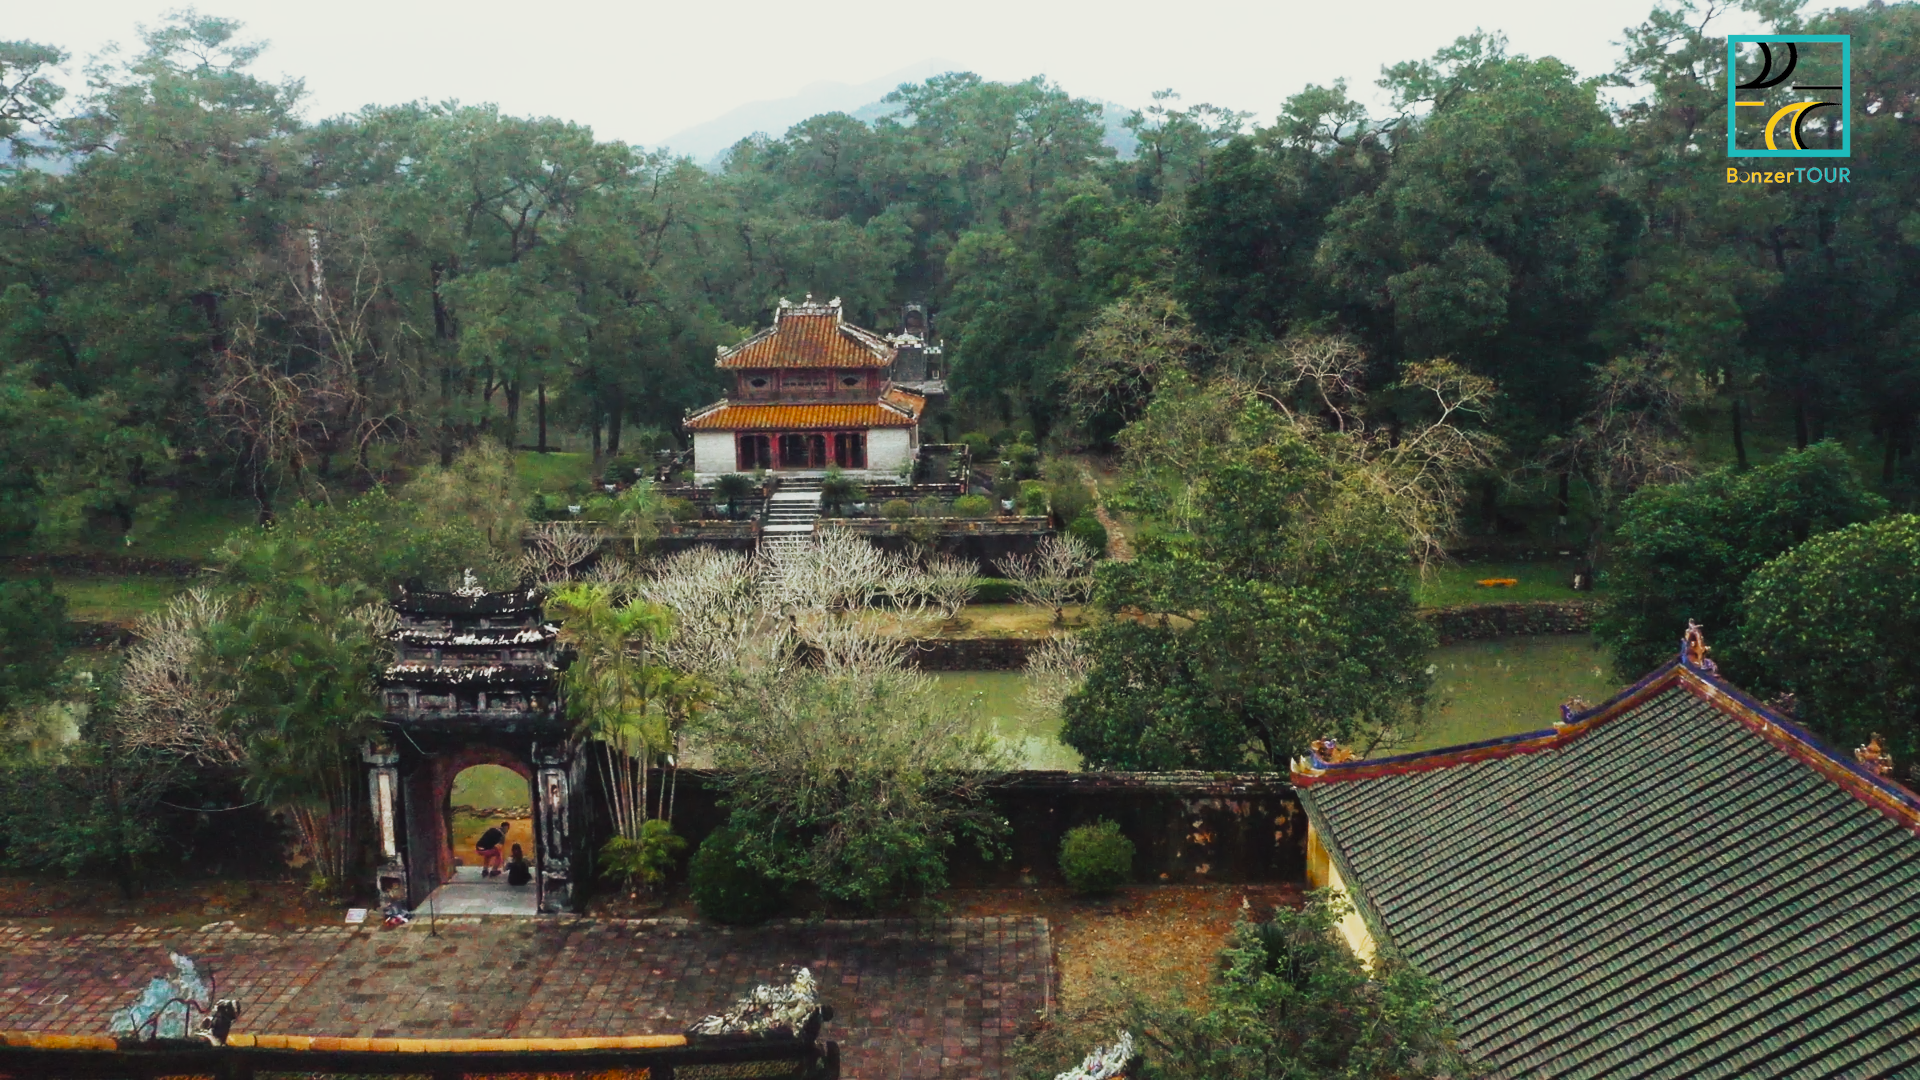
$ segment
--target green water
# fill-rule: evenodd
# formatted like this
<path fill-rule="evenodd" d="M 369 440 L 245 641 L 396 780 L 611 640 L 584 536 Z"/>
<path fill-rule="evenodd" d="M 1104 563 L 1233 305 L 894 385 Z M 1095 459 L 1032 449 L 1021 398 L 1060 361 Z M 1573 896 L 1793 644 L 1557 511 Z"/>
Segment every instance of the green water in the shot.
<path fill-rule="evenodd" d="M 977 696 L 982 724 L 1010 746 L 1025 769 L 1079 770 L 1080 755 L 1059 741 L 1059 719 L 1036 719 L 1023 706 L 1025 676 L 1018 672 L 988 671 L 984 672 L 944 672 L 932 673 L 944 690 L 955 695 Z"/>
<path fill-rule="evenodd" d="M 1608 660 L 1589 635 L 1545 635 L 1466 643 L 1436 649 L 1432 654 L 1438 708 L 1418 737 L 1391 753 L 1447 746 L 1546 728 L 1559 716 L 1559 704 L 1575 695 L 1597 705 L 1624 686 L 1613 678 Z M 954 694 L 979 695 L 983 723 L 1012 744 L 1025 767 L 1036 769 L 1078 769 L 1079 754 L 1060 743 L 1058 720 L 1036 720 L 1022 706 L 1024 676 L 1017 672 L 942 672 L 934 677 Z"/>

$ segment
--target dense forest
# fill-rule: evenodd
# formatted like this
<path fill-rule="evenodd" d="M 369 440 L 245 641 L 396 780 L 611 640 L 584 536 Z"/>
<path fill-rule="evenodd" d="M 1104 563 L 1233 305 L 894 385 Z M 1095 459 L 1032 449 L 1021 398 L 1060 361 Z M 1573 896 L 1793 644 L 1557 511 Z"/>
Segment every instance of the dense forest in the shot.
<path fill-rule="evenodd" d="M 1119 395 L 1094 412 L 1069 409 L 1068 386 L 1088 325 L 1122 300 L 1155 302 L 1207 342 L 1260 342 L 1303 332 L 1347 334 L 1365 352 L 1377 390 L 1407 363 L 1444 356 L 1498 390 L 1486 427 L 1501 449 L 1472 487 L 1468 520 L 1492 528 L 1505 505 L 1604 502 L 1623 458 L 1593 451 L 1649 400 L 1677 408 L 1692 455 L 1727 461 L 1832 437 L 1842 442 L 1898 507 L 1914 502 L 1913 437 L 1920 406 L 1919 167 L 1920 11 L 1877 3 L 1808 17 L 1781 0 L 1753 0 L 1775 29 L 1852 34 L 1852 181 L 1846 184 L 1728 184 L 1724 149 L 1725 49 L 1708 5 L 1662 8 L 1625 33 L 1617 69 L 1596 75 L 1509 52 L 1499 35 L 1478 34 L 1381 74 L 1392 110 L 1373 114 L 1341 84 L 1303 89 L 1270 120 L 1165 94 L 1127 120 L 1140 149 L 1125 160 L 1103 145 L 1099 106 L 1041 78 L 1006 85 L 959 72 L 898 88 L 892 114 L 868 123 L 835 113 L 735 145 L 718 170 L 610 141 L 563 119 L 510 117 L 487 105 L 405 103 L 314 121 L 301 115 L 301 88 L 248 73 L 260 50 L 234 21 L 188 13 L 147 32 L 133 60 L 90 67 L 83 86 L 60 84 L 58 44 L 0 44 L 0 134 L 10 146 L 0 184 L 0 543 L 38 545 L 84 529 L 155 527 L 180 483 L 224 484 L 272 508 L 454 453 L 484 436 L 542 447 L 559 431 L 587 434 L 600 453 L 674 440 L 682 413 L 717 396 L 712 349 L 767 321 L 780 296 L 841 295 L 856 322 L 892 330 L 902 301 L 928 302 L 950 357 L 953 407 L 932 419 L 936 437 L 1017 425 L 1058 446 L 1104 448 L 1141 406 Z M 1382 392 L 1371 407 L 1391 422 L 1397 398 Z"/>

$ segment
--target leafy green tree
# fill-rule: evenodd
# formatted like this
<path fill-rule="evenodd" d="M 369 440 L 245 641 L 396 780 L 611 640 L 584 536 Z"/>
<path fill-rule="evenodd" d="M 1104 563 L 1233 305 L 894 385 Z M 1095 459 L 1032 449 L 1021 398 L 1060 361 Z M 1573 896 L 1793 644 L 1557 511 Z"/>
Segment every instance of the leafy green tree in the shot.
<path fill-rule="evenodd" d="M 1242 913 L 1220 955 L 1220 970 L 1203 1002 L 1176 999 L 1161 988 L 1143 986 L 1137 977 L 1115 974 L 1115 986 L 1094 995 L 1092 1002 L 1054 1021 L 1020 1048 L 1031 1077 L 1047 1076 L 1084 1053 L 1088 1041 L 1106 1042 L 1117 1028 L 1135 1034 L 1140 1076 L 1147 1078 L 1203 1077 L 1237 1080 L 1375 1080 L 1473 1076 L 1477 1071 L 1459 1047 L 1441 986 L 1396 955 L 1385 951 L 1364 968 L 1335 929 L 1350 909 L 1345 900 L 1324 890 L 1310 893 L 1301 908 L 1279 908 L 1268 922 L 1257 922 Z"/>
<path fill-rule="evenodd" d="M 266 541 L 239 554 L 231 575 L 235 602 L 224 620 L 209 627 L 202 679 L 231 695 L 224 719 L 244 743 L 243 783 L 250 794 L 290 820 L 313 870 L 313 886 L 331 893 L 345 887 L 355 854 L 353 821 L 363 778 L 354 756 L 379 718 L 373 679 L 392 655 L 384 636 L 392 615 L 376 594 L 357 582 L 332 584 L 321 576 L 311 547 L 291 538 Z"/>
<path fill-rule="evenodd" d="M 56 682 L 56 677 L 67 648 L 66 602 L 53 588 L 51 578 L 43 577 L 20 580 L 0 580 L 0 716 L 43 699 Z"/>
<path fill-rule="evenodd" d="M 21 133 L 29 126 L 48 131 L 56 122 L 54 110 L 66 91 L 45 72 L 65 62 L 68 54 L 57 48 L 25 40 L 0 41 L 0 139 L 6 142 L 7 160 L 0 168 L 13 168 L 38 150 L 33 140 Z"/>
<path fill-rule="evenodd" d="M 1509 56 L 1498 34 L 1463 37 L 1430 60 L 1394 65 L 1382 80 L 1405 119 L 1392 129 L 1392 165 L 1378 187 L 1333 209 L 1315 262 L 1330 288 L 1346 300 L 1389 318 L 1383 354 L 1411 358 L 1446 356 L 1501 385 L 1504 437 L 1522 455 L 1562 422 L 1563 400 L 1588 365 L 1602 359 L 1586 344 L 1633 231 L 1633 211 L 1610 187 L 1617 138 L 1592 81 L 1582 82 L 1560 61 Z"/>
<path fill-rule="evenodd" d="M 985 781 L 1007 763 L 1003 753 L 973 722 L 970 710 L 939 694 L 929 679 L 910 671 L 840 666 L 830 670 L 790 670 L 745 677 L 720 699 L 709 735 L 738 858 L 777 882 L 812 885 L 832 900 L 867 910 L 936 891 L 945 886 L 949 851 L 963 839 L 992 855 L 1006 827 L 986 798 Z"/>
<path fill-rule="evenodd" d="M 1739 642 L 1735 652 L 1736 678 L 1759 689 L 1791 692 L 1796 696 L 1801 716 L 1830 741 L 1844 748 L 1865 742 L 1873 732 L 1888 735 L 1896 762 L 1912 763 L 1920 754 L 1920 516 L 1903 515 L 1857 524 L 1810 538 L 1757 570 L 1745 584 Z"/>
<path fill-rule="evenodd" d="M 1751 574 L 1807 539 L 1881 516 L 1886 501 L 1866 488 L 1841 446 L 1825 441 L 1746 472 L 1726 468 L 1685 482 L 1644 488 L 1626 501 L 1603 607 L 1596 624 L 1596 634 L 1609 648 L 1622 673 L 1648 671 L 1678 654 L 1680 636 L 1691 619 L 1705 627 L 1722 656 L 1737 654 L 1742 631 L 1741 600 Z"/>
<path fill-rule="evenodd" d="M 251 575 L 278 574 L 280 567 L 257 553 L 275 549 L 284 542 L 299 546 L 318 579 L 330 585 L 355 585 L 383 594 L 412 579 L 435 585 L 458 580 L 470 568 L 498 587 L 512 583 L 512 564 L 478 527 L 490 519 L 487 514 L 500 508 L 481 494 L 471 496 L 478 505 L 473 519 L 462 518 L 454 509 L 430 500 L 416 502 L 396 496 L 381 486 L 362 495 L 330 503 L 299 503 L 286 510 L 271 529 L 253 527 L 231 534 L 217 554 L 230 582 L 254 584 Z"/>
<path fill-rule="evenodd" d="M 1244 438 L 1188 475 L 1194 504 L 1185 532 L 1143 538 L 1136 559 L 1100 565 L 1092 603 L 1110 616 L 1084 635 L 1094 665 L 1083 686 L 1065 700 L 1062 736 L 1092 767 L 1127 769 L 1282 767 L 1316 737 L 1374 740 L 1408 728 L 1425 703 L 1429 679 L 1425 656 L 1432 635 L 1414 615 L 1407 539 L 1374 508 L 1342 498 L 1332 463 L 1299 433 L 1280 426 L 1258 406 L 1249 406 L 1235 422 Z"/>
<path fill-rule="evenodd" d="M 653 645 L 672 631 L 671 611 L 646 601 L 618 604 L 607 588 L 597 584 L 573 584 L 558 590 L 549 603 L 578 657 L 564 675 L 567 708 L 579 734 L 593 741 L 602 751 L 602 774 L 610 818 L 622 844 L 609 847 L 604 855 L 617 864 L 633 868 L 647 845 L 650 820 L 671 817 L 666 791 L 659 792 L 657 807 L 649 790 L 649 772 L 656 758 L 672 756 L 677 744 L 676 712 L 668 701 L 691 694 L 696 677 L 678 675 L 654 660 Z"/>

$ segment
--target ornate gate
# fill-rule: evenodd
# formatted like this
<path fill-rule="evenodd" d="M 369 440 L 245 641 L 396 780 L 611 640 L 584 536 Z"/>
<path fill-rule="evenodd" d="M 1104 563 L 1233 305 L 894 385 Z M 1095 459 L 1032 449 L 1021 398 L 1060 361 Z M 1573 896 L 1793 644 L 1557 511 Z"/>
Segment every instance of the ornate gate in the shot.
<path fill-rule="evenodd" d="M 573 749 L 558 709 L 557 627 L 541 621 L 541 596 L 533 585 L 495 594 L 476 587 L 469 573 L 466 586 L 446 593 L 404 588 L 394 605 L 401 622 L 393 637 L 398 658 L 381 679 L 386 737 L 363 752 L 382 863 L 378 875 L 383 902 L 416 907 L 453 872 L 446 804 L 460 763 L 481 759 L 509 762 L 530 781 L 534 817 L 537 907 L 542 913 L 570 909 L 578 900 L 573 884 L 576 790 L 572 779 Z"/>

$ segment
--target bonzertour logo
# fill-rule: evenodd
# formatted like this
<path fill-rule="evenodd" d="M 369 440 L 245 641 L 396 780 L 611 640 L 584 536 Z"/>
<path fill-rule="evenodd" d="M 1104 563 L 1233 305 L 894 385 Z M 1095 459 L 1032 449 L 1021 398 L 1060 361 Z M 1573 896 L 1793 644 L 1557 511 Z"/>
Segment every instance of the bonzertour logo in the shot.
<path fill-rule="evenodd" d="M 1728 156 L 1733 157 L 1843 158 L 1850 156 L 1850 40 L 1848 35 L 1730 35 L 1728 39 Z M 1840 175 L 1825 182 L 1845 182 L 1844 169 Z"/>

